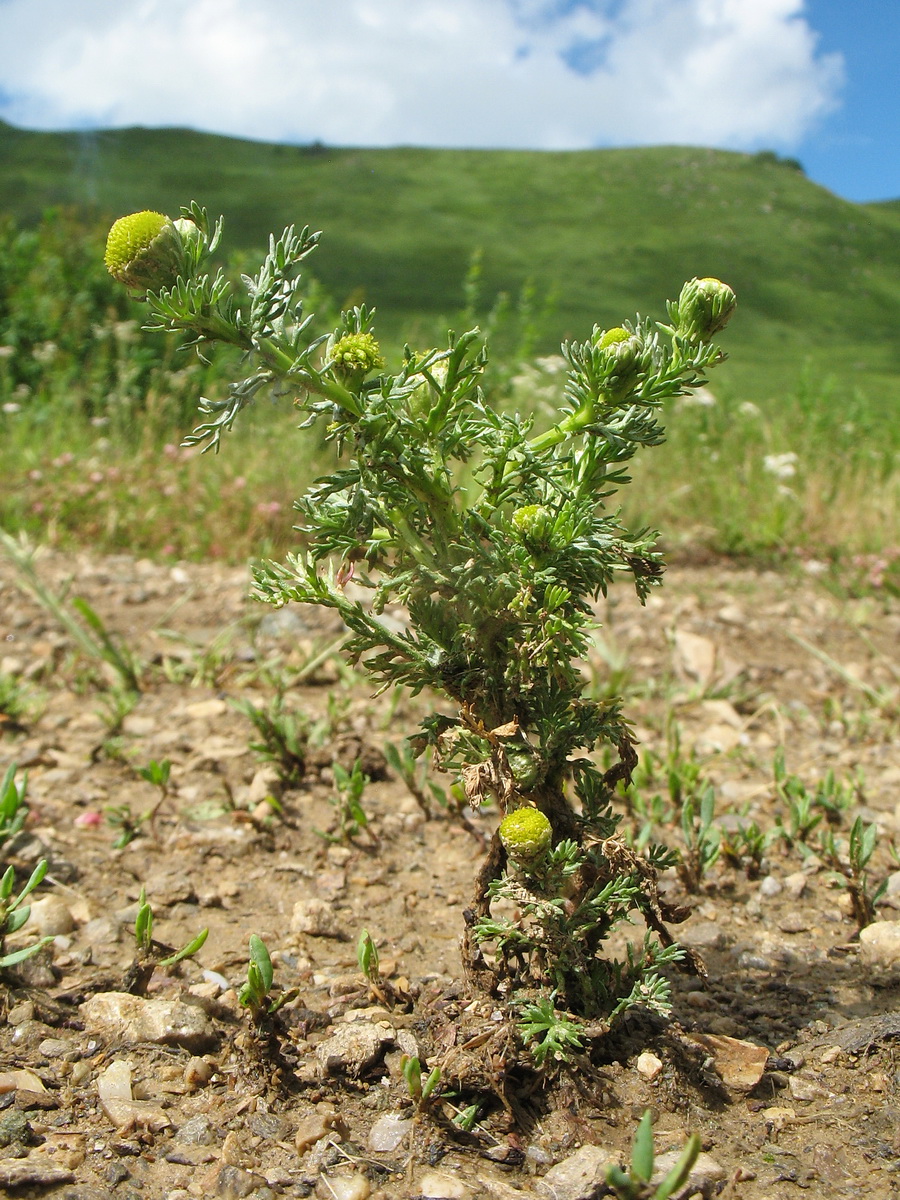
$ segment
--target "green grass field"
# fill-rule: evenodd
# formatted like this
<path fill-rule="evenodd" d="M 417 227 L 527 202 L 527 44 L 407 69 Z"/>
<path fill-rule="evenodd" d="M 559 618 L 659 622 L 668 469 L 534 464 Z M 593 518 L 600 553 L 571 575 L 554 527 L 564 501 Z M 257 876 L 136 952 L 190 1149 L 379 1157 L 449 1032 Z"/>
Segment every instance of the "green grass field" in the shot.
<path fill-rule="evenodd" d="M 794 388 L 805 363 L 846 390 L 861 386 L 892 397 L 900 396 L 900 203 L 858 205 L 839 199 L 772 154 L 751 155 L 678 147 L 570 152 L 333 149 L 265 144 L 177 130 L 134 129 L 94 133 L 31 133 L 0 124 L 0 210 L 31 223 L 50 205 L 73 205 L 105 217 L 147 207 L 173 212 L 192 197 L 225 216 L 229 246 L 252 251 L 290 222 L 321 228 L 326 233 L 311 268 L 338 303 L 363 298 L 380 309 L 384 332 L 411 337 L 461 310 L 463 282 L 474 251 L 482 251 L 484 296 L 503 291 L 516 295 L 532 279 L 539 304 L 555 296 L 553 309 L 541 321 L 539 349 L 550 352 L 564 336 L 582 336 L 593 322 L 614 323 L 636 311 L 662 317 L 661 305 L 691 275 L 714 275 L 730 281 L 740 297 L 740 317 L 730 335 L 731 361 L 724 378 L 742 397 L 758 399 Z"/>
<path fill-rule="evenodd" d="M 559 341 L 640 313 L 664 320 L 665 303 L 691 275 L 717 275 L 736 287 L 739 310 L 722 339 L 731 359 L 714 374 L 710 404 L 671 414 L 669 446 L 638 459 L 628 516 L 665 528 L 672 543 L 701 543 L 727 552 L 840 556 L 893 554 L 897 543 L 900 344 L 900 201 L 865 206 L 846 202 L 808 181 L 796 166 L 769 153 L 750 155 L 677 147 L 568 153 L 336 149 L 262 144 L 174 130 L 49 134 L 24 132 L 0 123 L 0 463 L 5 478 L 0 523 L 41 539 L 184 557 L 220 554 L 237 558 L 291 542 L 291 501 L 321 466 L 321 448 L 289 432 L 292 414 L 262 405 L 213 462 L 160 451 L 188 432 L 199 394 L 220 395 L 229 376 L 228 359 L 205 366 L 140 330 L 143 310 L 112 283 L 101 267 L 103 236 L 110 218 L 147 206 L 172 213 L 193 197 L 226 218 L 227 270 L 254 269 L 269 232 L 294 222 L 324 229 L 323 243 L 311 261 L 313 301 L 326 333 L 337 306 L 363 300 L 378 307 L 380 334 L 391 366 L 405 340 L 421 348 L 472 321 L 491 328 L 497 402 L 537 411 L 560 388 L 560 377 L 534 363 L 558 350 Z M 499 292 L 509 295 L 505 316 L 495 308 Z"/>

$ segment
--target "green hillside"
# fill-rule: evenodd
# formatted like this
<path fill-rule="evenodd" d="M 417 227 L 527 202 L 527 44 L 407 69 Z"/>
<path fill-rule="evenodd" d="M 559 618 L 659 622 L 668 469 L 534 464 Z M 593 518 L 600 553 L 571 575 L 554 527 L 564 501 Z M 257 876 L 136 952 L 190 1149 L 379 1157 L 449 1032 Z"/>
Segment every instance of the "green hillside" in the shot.
<path fill-rule="evenodd" d="M 308 223 L 326 232 L 311 269 L 340 303 L 350 297 L 376 304 L 388 333 L 460 310 L 466 269 L 475 250 L 483 250 L 484 294 L 517 290 L 533 278 L 539 298 L 555 291 L 557 304 L 545 325 L 542 349 L 551 350 L 563 336 L 583 334 L 593 320 L 611 324 L 639 310 L 662 317 L 662 298 L 675 296 L 686 276 L 715 274 L 734 285 L 741 313 L 728 332 L 730 384 L 748 396 L 776 395 L 794 387 L 805 363 L 845 387 L 857 385 L 882 396 L 900 395 L 900 203 L 860 205 L 839 199 L 772 154 L 750 155 L 682 147 L 571 152 L 471 151 L 400 149 L 362 150 L 264 144 L 177 130 L 134 129 L 94 133 L 32 133 L 0 124 L 0 209 L 31 222 L 49 205 L 73 205 L 112 216 L 146 206 L 171 212 L 193 197 L 225 216 L 228 247 L 256 248 L 288 222 Z"/>

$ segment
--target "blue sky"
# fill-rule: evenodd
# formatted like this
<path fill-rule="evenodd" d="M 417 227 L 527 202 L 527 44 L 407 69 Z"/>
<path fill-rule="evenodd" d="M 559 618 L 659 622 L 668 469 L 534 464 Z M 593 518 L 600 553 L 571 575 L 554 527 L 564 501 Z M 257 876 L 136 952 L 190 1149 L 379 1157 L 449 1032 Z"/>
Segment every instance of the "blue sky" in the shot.
<path fill-rule="evenodd" d="M 900 0 L 812 0 L 805 6 L 810 23 L 820 36 L 819 45 L 824 53 L 840 53 L 844 64 L 844 81 L 839 93 L 840 105 L 799 143 L 796 152 L 811 177 L 846 198 L 858 200 L 900 198 Z"/>
<path fill-rule="evenodd" d="M 900 198 L 900 0 L 77 0 L 0 0 L 0 117 L 29 129 L 67 129 L 133 125 L 178 125 L 267 140 L 359 145 L 499 146 L 542 149 L 674 143 L 753 151 L 767 147 L 801 160 L 811 178 L 850 200 Z"/>

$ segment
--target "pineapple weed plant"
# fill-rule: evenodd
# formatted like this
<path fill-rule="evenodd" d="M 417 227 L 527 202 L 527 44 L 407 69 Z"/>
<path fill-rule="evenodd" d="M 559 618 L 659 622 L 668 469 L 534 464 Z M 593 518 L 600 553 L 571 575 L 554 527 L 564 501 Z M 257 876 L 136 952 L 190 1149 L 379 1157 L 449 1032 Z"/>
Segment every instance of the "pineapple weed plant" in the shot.
<path fill-rule="evenodd" d="M 319 234 L 290 227 L 270 247 L 257 276 L 243 278 L 247 298 L 237 301 L 223 275 L 205 270 L 223 230 L 194 202 L 175 220 L 151 211 L 123 217 L 110 230 L 105 264 L 118 281 L 146 297 L 150 329 L 191 335 L 198 352 L 218 341 L 244 350 L 247 372 L 222 399 L 199 402 L 204 419 L 184 444 L 213 450 L 244 407 L 263 391 L 289 396 L 304 418 L 301 429 L 320 421 L 342 464 L 297 500 L 303 550 L 255 570 L 256 595 L 275 606 L 295 601 L 335 608 L 352 634 L 346 648 L 383 690 L 400 685 L 445 696 L 454 711 L 427 716 L 411 743 L 416 754 L 430 749 L 438 767 L 459 774 L 472 807 L 492 799 L 504 814 L 477 878 L 462 945 L 469 988 L 506 1000 L 539 1068 L 571 1058 L 634 1005 L 667 1014 L 670 991 L 661 967 L 685 956 L 666 930 L 667 913 L 655 889 L 656 872 L 677 857 L 662 845 L 638 854 L 619 835 L 611 801 L 637 764 L 634 737 L 618 701 L 586 699 L 580 669 L 595 622 L 592 604 L 617 578 L 630 577 L 642 602 L 663 576 L 654 532 L 625 530 L 610 500 L 629 480 L 626 465 L 640 448 L 662 443 L 661 407 L 705 383 L 705 372 L 724 358 L 713 340 L 735 310 L 734 292 L 715 278 L 686 282 L 664 325 L 639 318 L 561 347 L 568 367 L 564 406 L 548 429 L 534 433 L 531 420 L 490 407 L 480 386 L 489 356 L 477 329 L 449 338 L 446 348 L 407 349 L 395 373 L 387 372 L 366 306 L 347 311 L 331 336 L 308 340 L 298 267 L 317 245 Z M 604 946 L 614 930 L 635 915 L 643 917 L 647 933 L 620 961 Z M 404 606 L 410 618 L 403 632 L 379 619 L 387 606 Z M 345 594 L 350 579 L 370 593 L 365 605 Z M 599 748 L 612 764 L 602 769 L 593 755 Z"/>

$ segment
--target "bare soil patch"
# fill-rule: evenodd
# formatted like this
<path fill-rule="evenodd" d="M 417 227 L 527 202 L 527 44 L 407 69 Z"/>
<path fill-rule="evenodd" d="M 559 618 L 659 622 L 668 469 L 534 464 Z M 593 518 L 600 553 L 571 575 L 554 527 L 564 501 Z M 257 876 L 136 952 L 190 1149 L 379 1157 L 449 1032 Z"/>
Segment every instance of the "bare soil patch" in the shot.
<path fill-rule="evenodd" d="M 42 856 L 51 866 L 32 920 L 7 946 L 46 930 L 56 941 L 0 982 L 0 1185 L 16 1196 L 188 1200 L 200 1196 L 439 1197 L 592 1197 L 601 1194 L 601 1153 L 625 1162 L 637 1120 L 647 1107 L 655 1111 L 657 1151 L 677 1150 L 695 1129 L 713 1163 L 693 1191 L 752 1200 L 799 1196 L 895 1196 L 900 1172 L 897 981 L 889 966 L 863 961 L 846 895 L 818 858 L 776 843 L 756 880 L 721 859 L 696 895 L 684 895 L 674 875 L 663 885 L 692 911 L 676 935 L 706 957 L 709 980 L 674 972 L 675 1013 L 669 1025 L 633 1017 L 601 1046 L 584 1072 L 543 1084 L 516 1060 L 496 1004 L 467 1005 L 460 981 L 458 945 L 475 869 L 498 814 L 473 814 L 466 823 L 433 805 L 429 814 L 387 767 L 381 749 L 412 732 L 425 702 L 391 695 L 376 699 L 331 658 L 285 692 L 285 706 L 310 720 L 314 732 L 300 782 L 284 788 L 249 746 L 257 735 L 232 700 L 272 701 L 272 668 L 295 674 L 340 630 L 314 611 L 274 613 L 248 600 L 248 573 L 206 564 L 167 568 L 142 560 L 47 554 L 38 561 L 42 577 L 84 597 L 144 663 L 142 695 L 111 735 L 95 673 L 43 610 L 19 591 L 7 564 L 0 565 L 0 668 L 40 700 L 39 716 L 3 726 L 0 772 L 13 760 L 28 771 L 29 824 L 3 854 L 23 879 Z M 881 831 L 872 871 L 877 882 L 897 869 L 888 848 L 898 835 L 897 656 L 900 610 L 896 604 L 835 598 L 812 579 L 714 564 L 676 567 L 644 610 L 622 589 L 602 608 L 602 644 L 587 669 L 600 689 L 619 671 L 643 747 L 664 756 L 672 718 L 717 788 L 717 817 L 726 825 L 741 813 L 770 829 L 781 814 L 772 783 L 772 755 L 783 745 L 789 770 L 811 785 L 829 770 L 859 784 L 841 836 L 859 813 Z M 119 1002 L 134 955 L 133 923 L 142 886 L 154 910 L 156 938 L 176 948 L 206 926 L 210 936 L 195 961 L 155 974 L 135 1008 Z M 265 1039 L 254 1034 L 237 1000 L 253 932 L 272 950 L 277 985 L 299 989 Z M 351 841 L 336 841 L 332 762 L 350 766 L 360 755 L 371 778 L 363 799 L 370 826 Z M 404 1051 L 440 1067 L 455 1095 L 415 1119 L 399 1063 Z M 171 795 L 128 845 L 116 850 L 107 810 L 124 806 L 136 819 L 153 808 L 159 795 L 134 769 L 170 759 Z M 728 1040 L 737 1039 L 768 1051 L 761 1079 L 748 1091 L 725 1082 Z M 356 941 L 365 926 L 379 946 L 390 1005 L 369 992 L 356 965 Z M 471 1132 L 453 1125 L 455 1112 L 481 1104 Z M 900 890 L 889 889 L 878 920 L 893 920 Z M 128 1108 L 107 1099 L 116 1079 Z"/>

